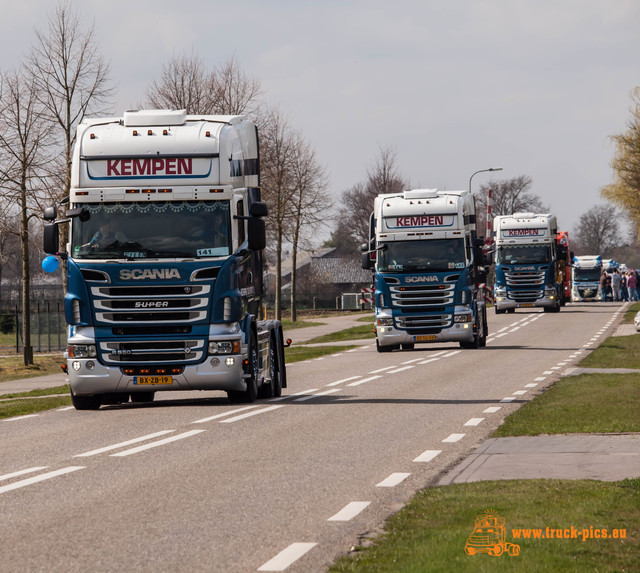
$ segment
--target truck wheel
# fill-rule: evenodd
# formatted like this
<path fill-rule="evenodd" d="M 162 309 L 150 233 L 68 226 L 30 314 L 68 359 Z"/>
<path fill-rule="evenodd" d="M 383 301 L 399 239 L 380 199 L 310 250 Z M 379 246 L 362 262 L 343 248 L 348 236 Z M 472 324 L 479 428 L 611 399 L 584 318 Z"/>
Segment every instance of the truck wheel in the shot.
<path fill-rule="evenodd" d="M 100 395 L 88 396 L 77 396 L 71 390 L 71 395 L 72 403 L 76 410 L 98 410 L 102 404 L 102 398 Z"/>
<path fill-rule="evenodd" d="M 282 393 L 282 386 L 280 374 L 280 365 L 278 348 L 276 344 L 275 336 L 270 336 L 269 349 L 269 354 L 270 370 L 269 374 L 270 380 L 269 384 L 264 384 L 260 389 L 258 394 L 260 398 L 267 398 L 280 397 Z"/>
<path fill-rule="evenodd" d="M 495 314 L 504 314 L 506 313 L 506 309 L 498 309 L 497 305 L 496 307 L 495 305 Z"/>
<path fill-rule="evenodd" d="M 415 344 L 411 343 L 407 343 L 409 344 L 402 344 L 401 347 L 402 350 L 412 350 L 415 348 Z"/>
<path fill-rule="evenodd" d="M 499 545 L 494 546 L 489 552 L 490 555 L 495 556 L 499 556 L 503 554 L 504 549 L 502 545 L 498 544 Z"/>
<path fill-rule="evenodd" d="M 245 391 L 227 391 L 228 399 L 233 403 L 252 403 L 257 399 L 258 395 L 257 377 L 258 365 L 258 355 L 256 335 L 252 328 L 249 338 L 249 345 L 247 357 L 247 364 L 244 370 L 245 374 L 251 375 L 244 379 L 247 387 Z"/>
<path fill-rule="evenodd" d="M 482 326 L 482 333 L 479 339 L 479 347 L 486 348 L 488 329 L 486 314 L 486 309 L 482 314 L 481 322 Z"/>
<path fill-rule="evenodd" d="M 390 352 L 393 350 L 393 346 L 380 346 L 380 343 L 379 345 L 377 339 L 376 341 L 376 350 L 379 352 Z"/>

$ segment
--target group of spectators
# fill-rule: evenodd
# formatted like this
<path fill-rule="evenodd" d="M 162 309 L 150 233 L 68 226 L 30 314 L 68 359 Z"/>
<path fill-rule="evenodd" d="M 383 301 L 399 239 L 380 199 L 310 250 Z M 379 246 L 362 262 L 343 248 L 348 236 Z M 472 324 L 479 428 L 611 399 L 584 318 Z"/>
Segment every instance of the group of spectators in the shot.
<path fill-rule="evenodd" d="M 635 301 L 640 300 L 640 276 L 637 271 L 633 270 L 619 272 L 617 268 L 610 274 L 604 270 L 600 278 L 601 297 L 603 302 L 608 300 L 615 301 Z"/>

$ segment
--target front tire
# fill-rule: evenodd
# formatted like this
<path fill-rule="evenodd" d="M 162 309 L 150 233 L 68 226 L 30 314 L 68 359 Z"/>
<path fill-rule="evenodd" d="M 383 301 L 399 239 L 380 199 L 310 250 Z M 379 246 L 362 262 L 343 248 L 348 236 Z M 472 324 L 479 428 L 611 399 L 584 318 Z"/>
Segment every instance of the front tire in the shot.
<path fill-rule="evenodd" d="M 72 403 L 76 410 L 98 410 L 102 404 L 102 398 L 100 395 L 88 396 L 77 396 L 71 390 L 71 395 Z"/>
<path fill-rule="evenodd" d="M 252 403 L 258 398 L 258 382 L 257 378 L 258 366 L 258 358 L 257 339 L 254 328 L 251 328 L 249 339 L 249 345 L 247 357 L 247 363 L 243 373 L 250 375 L 244 379 L 247 387 L 245 391 L 227 391 L 228 399 L 233 403 Z"/>
<path fill-rule="evenodd" d="M 377 352 L 381 353 L 385 353 L 392 352 L 392 351 L 394 347 L 392 346 L 381 346 L 376 338 L 376 348 Z"/>

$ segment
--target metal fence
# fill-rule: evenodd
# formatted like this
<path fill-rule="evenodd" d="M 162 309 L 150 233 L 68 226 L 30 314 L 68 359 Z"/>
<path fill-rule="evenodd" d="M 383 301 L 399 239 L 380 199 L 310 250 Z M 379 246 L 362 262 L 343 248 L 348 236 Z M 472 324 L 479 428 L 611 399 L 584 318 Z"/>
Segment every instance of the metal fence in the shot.
<path fill-rule="evenodd" d="M 52 352 L 61 351 L 66 348 L 66 327 L 63 303 L 59 302 L 46 301 L 32 306 L 30 318 L 30 327 L 31 345 L 33 352 Z M 18 307 L 8 308 L 0 308 L 0 353 L 24 353 L 24 323 L 22 310 Z"/>

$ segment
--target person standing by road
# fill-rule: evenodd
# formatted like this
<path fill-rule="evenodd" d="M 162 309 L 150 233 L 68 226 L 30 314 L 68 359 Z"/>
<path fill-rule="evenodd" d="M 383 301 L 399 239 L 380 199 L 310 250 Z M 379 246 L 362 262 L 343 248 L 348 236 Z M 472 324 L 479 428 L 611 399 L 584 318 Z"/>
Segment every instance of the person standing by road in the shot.
<path fill-rule="evenodd" d="M 627 280 L 627 285 L 629 296 L 629 301 L 634 301 L 638 300 L 637 297 L 637 277 L 636 273 L 632 269 L 629 273 Z"/>
<path fill-rule="evenodd" d="M 613 302 L 619 302 L 621 298 L 621 276 L 617 269 L 614 269 L 611 279 L 613 295 Z"/>
<path fill-rule="evenodd" d="M 627 284 L 627 273 L 622 271 L 621 276 L 621 300 L 623 301 L 627 301 L 629 300 Z"/>
<path fill-rule="evenodd" d="M 608 277 L 606 272 L 604 270 L 599 281 L 601 292 L 601 301 L 606 303 Z"/>

